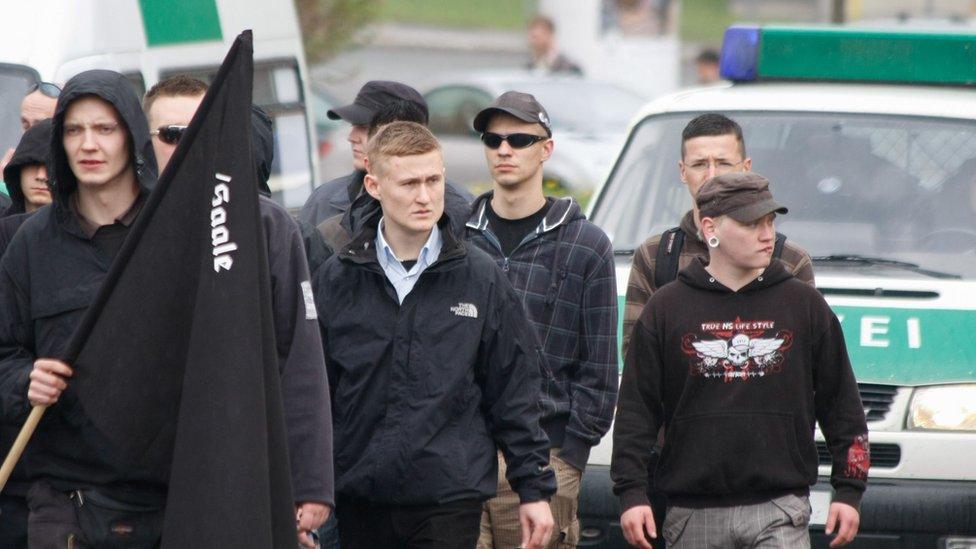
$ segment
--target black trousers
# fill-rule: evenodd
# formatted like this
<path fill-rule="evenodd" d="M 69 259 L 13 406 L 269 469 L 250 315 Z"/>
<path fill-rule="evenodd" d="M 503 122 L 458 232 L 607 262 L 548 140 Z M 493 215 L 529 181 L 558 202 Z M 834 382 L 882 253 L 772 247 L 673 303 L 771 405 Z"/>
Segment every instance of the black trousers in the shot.
<path fill-rule="evenodd" d="M 373 549 L 380 548 L 403 549 L 472 549 L 476 547 L 480 529 L 482 502 L 478 500 L 466 500 L 431 506 L 401 506 L 377 504 L 362 500 L 355 500 L 338 495 L 336 508 L 341 549 Z"/>
<path fill-rule="evenodd" d="M 7 549 L 27 549 L 28 508 L 25 496 L 2 494 L 0 498 L 0 548 Z"/>

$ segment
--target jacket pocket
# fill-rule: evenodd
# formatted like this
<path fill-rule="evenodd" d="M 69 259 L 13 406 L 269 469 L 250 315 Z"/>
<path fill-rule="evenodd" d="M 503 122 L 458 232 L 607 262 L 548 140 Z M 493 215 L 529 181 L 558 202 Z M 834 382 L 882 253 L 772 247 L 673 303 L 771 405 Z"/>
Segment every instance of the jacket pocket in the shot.
<path fill-rule="evenodd" d="M 816 466 L 810 469 L 804 463 L 798 442 L 798 431 L 802 432 L 802 428 L 791 413 L 762 412 L 725 412 L 692 415 L 676 418 L 667 429 L 667 434 L 658 475 L 658 485 L 666 494 L 715 496 L 801 487 L 815 482 Z"/>
<path fill-rule="evenodd" d="M 36 320 L 42 318 L 59 316 L 60 314 L 88 307 L 94 300 L 100 286 L 100 281 L 96 283 L 83 284 L 66 288 L 60 288 L 53 291 L 35 291 L 31 297 L 31 317 Z"/>
<path fill-rule="evenodd" d="M 99 288 L 99 284 L 85 284 L 74 287 L 57 289 L 53 291 L 35 291 L 31 297 L 31 307 L 30 314 L 34 329 L 34 336 L 36 342 L 56 342 L 62 346 L 66 345 L 85 312 L 94 300 Z"/>

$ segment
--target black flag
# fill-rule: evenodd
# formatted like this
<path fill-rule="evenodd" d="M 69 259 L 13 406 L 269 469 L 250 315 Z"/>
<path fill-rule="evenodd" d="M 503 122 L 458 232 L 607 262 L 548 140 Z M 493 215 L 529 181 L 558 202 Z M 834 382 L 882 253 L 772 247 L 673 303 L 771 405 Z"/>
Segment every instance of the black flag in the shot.
<path fill-rule="evenodd" d="M 97 428 L 119 448 L 123 462 L 169 480 L 162 547 L 297 547 L 297 541 L 272 321 L 269 273 L 259 212 L 256 174 L 251 145 L 252 38 L 249 30 L 238 36 L 159 182 L 150 195 L 107 276 L 100 293 L 77 330 L 66 357 L 76 370 L 71 384 L 85 412 Z"/>

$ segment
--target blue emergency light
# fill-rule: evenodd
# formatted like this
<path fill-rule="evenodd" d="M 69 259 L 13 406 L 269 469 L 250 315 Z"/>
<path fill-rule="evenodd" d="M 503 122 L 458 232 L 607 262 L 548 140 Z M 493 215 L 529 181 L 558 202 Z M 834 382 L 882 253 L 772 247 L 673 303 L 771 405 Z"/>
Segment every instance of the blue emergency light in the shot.
<path fill-rule="evenodd" d="M 863 29 L 840 27 L 795 27 L 734 25 L 725 32 L 720 61 L 720 71 L 723 77 L 733 81 L 792 80 L 890 82 L 948 85 L 976 85 L 976 32 L 959 33 Z"/>

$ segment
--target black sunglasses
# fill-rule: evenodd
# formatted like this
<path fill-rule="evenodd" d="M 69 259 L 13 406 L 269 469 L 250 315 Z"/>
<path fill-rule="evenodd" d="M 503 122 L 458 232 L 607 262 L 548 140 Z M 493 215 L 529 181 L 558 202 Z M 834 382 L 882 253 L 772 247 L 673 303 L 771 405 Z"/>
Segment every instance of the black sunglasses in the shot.
<path fill-rule="evenodd" d="M 157 129 L 150 132 L 151 136 L 157 136 L 163 142 L 167 144 L 174 145 L 179 142 L 188 126 L 184 125 L 164 125 L 166 126 L 161 126 Z"/>
<path fill-rule="evenodd" d="M 25 94 L 28 95 L 38 90 L 45 96 L 56 99 L 61 95 L 61 88 L 55 84 L 43 81 L 32 84 Z"/>
<path fill-rule="evenodd" d="M 512 148 L 519 149 L 526 148 L 540 141 L 548 140 L 548 137 L 531 134 L 521 133 L 515 133 L 507 135 L 502 135 L 495 133 L 487 132 L 481 135 L 481 139 L 486 146 L 491 149 L 496 149 L 500 147 L 503 141 L 507 141 Z"/>

